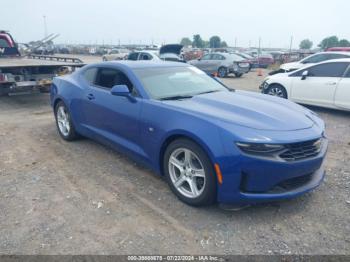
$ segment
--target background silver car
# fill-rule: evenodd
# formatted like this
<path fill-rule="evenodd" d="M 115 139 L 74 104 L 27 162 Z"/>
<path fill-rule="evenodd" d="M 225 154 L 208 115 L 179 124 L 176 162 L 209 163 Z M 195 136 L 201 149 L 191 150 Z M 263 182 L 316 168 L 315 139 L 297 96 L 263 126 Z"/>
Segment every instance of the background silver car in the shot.
<path fill-rule="evenodd" d="M 196 60 L 192 60 L 187 63 L 197 67 L 203 71 L 209 74 L 219 73 L 218 74 L 219 77 L 225 77 L 232 72 L 236 77 L 241 77 L 243 74 L 248 72 L 250 67 L 249 63 L 244 59 L 235 54 L 223 53 L 210 53 L 205 55 L 201 58 Z"/>

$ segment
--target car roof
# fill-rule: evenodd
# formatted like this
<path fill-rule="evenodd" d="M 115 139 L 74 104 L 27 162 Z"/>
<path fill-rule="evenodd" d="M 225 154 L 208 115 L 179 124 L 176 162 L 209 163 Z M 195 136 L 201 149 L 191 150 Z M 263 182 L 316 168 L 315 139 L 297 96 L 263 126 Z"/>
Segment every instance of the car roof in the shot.
<path fill-rule="evenodd" d="M 121 66 L 133 69 L 140 68 L 146 68 L 165 67 L 188 67 L 192 66 L 186 63 L 176 62 L 170 61 L 172 62 L 160 61 L 152 61 L 154 60 L 148 61 L 144 61 L 146 60 L 140 61 L 136 61 L 125 60 L 121 61 L 114 61 L 102 62 L 88 65 L 90 66 L 94 66 L 109 65 L 121 65 Z"/>

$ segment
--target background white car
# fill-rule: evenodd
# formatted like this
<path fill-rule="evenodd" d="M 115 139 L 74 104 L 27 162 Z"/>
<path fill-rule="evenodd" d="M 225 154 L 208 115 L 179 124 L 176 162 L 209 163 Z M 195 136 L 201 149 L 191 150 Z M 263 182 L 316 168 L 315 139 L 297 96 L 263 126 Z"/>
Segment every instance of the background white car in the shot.
<path fill-rule="evenodd" d="M 102 60 L 104 61 L 121 60 L 126 59 L 129 53 L 129 50 L 125 49 L 113 49 L 107 54 L 103 55 Z"/>
<path fill-rule="evenodd" d="M 182 45 L 178 44 L 169 44 L 161 47 L 159 51 L 157 50 L 147 50 L 137 51 L 133 52 L 128 55 L 127 60 L 134 60 L 132 61 L 141 60 L 152 60 L 156 61 L 160 60 L 167 61 L 181 62 L 185 62 L 181 56 L 181 51 L 183 47 Z"/>
<path fill-rule="evenodd" d="M 309 56 L 301 60 L 296 62 L 286 63 L 281 65 L 280 68 L 286 71 L 292 71 L 308 66 L 325 61 L 333 59 L 348 58 L 350 58 L 350 52 L 321 52 Z"/>
<path fill-rule="evenodd" d="M 268 94 L 284 98 L 287 98 L 299 103 L 326 107 L 346 110 L 350 110 L 350 59 L 337 59 L 335 60 L 330 60 L 316 64 L 317 65 L 308 66 L 293 72 L 276 74 L 272 76 L 267 77 L 261 85 L 262 93 Z"/>

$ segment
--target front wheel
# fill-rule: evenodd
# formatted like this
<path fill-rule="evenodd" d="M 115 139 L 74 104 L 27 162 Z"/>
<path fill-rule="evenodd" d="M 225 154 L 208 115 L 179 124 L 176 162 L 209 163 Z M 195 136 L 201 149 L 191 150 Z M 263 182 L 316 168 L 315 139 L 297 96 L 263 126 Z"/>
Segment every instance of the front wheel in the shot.
<path fill-rule="evenodd" d="M 58 102 L 55 108 L 55 113 L 56 125 L 59 133 L 61 137 L 65 140 L 70 141 L 74 140 L 78 138 L 78 135 L 73 125 L 70 113 L 66 105 L 61 101 L 59 102 Z"/>
<path fill-rule="evenodd" d="M 287 93 L 284 87 L 280 85 L 274 84 L 272 84 L 266 89 L 265 94 L 270 94 L 268 95 L 276 96 L 282 98 L 287 98 Z"/>
<path fill-rule="evenodd" d="M 177 196 L 181 200 L 189 205 L 198 206 L 208 205 L 214 203 L 216 198 L 216 178 L 212 164 L 206 153 L 195 143 L 187 139 L 180 139 L 171 143 L 168 147 L 165 152 L 163 163 L 164 171 L 167 181 L 171 189 Z"/>

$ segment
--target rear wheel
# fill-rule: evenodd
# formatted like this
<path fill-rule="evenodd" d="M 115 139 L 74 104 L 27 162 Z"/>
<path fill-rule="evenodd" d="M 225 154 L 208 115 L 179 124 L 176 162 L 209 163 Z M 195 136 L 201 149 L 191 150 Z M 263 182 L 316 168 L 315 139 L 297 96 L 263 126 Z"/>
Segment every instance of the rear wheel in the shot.
<path fill-rule="evenodd" d="M 287 93 L 284 87 L 278 84 L 272 84 L 266 89 L 265 94 L 269 94 L 270 95 L 279 97 L 287 99 Z"/>
<path fill-rule="evenodd" d="M 234 73 L 235 75 L 235 77 L 239 78 L 240 77 L 244 74 L 241 73 Z"/>
<path fill-rule="evenodd" d="M 220 67 L 218 70 L 218 76 L 221 78 L 223 78 L 227 76 L 228 72 L 227 73 L 227 68 L 223 67 Z"/>
<path fill-rule="evenodd" d="M 0 84 L 0 97 L 3 96 L 8 96 L 9 91 L 10 89 L 10 85 L 4 84 Z"/>
<path fill-rule="evenodd" d="M 177 195 L 178 198 L 189 205 L 198 206 L 208 205 L 214 203 L 216 198 L 216 182 L 214 170 L 211 162 L 205 152 L 195 143 L 187 139 L 178 139 L 171 143 L 168 147 L 165 152 L 163 163 L 164 173 L 168 183 L 173 192 Z"/>
<path fill-rule="evenodd" d="M 74 126 L 72 122 L 70 113 L 67 107 L 63 102 L 64 101 L 59 101 L 61 102 L 58 102 L 55 108 L 55 116 L 57 128 L 60 135 L 64 140 L 70 141 L 74 140 L 78 138 L 78 135 L 75 130 Z"/>

